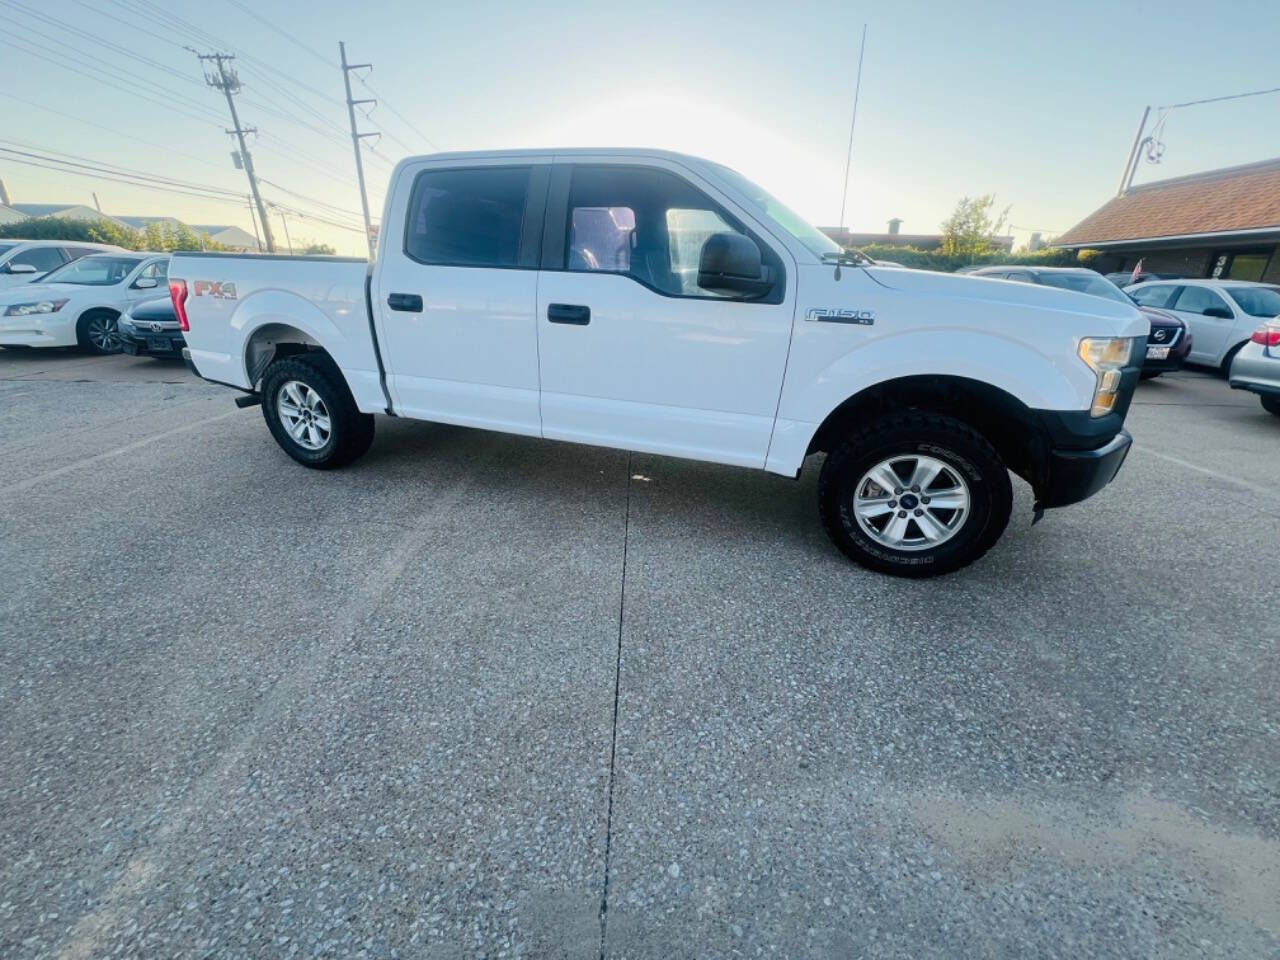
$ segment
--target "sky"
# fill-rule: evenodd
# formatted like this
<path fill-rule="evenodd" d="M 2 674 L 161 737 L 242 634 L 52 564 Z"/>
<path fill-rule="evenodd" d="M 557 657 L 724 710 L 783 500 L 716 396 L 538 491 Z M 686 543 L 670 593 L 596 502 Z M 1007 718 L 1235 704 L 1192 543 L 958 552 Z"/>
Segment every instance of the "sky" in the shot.
<path fill-rule="evenodd" d="M 227 106 L 187 47 L 238 53 L 240 119 L 260 132 L 249 140 L 277 240 L 329 242 L 341 253 L 365 254 L 338 50 L 343 39 L 351 62 L 374 64 L 353 95 L 380 99 L 360 128 L 385 133 L 364 152 L 371 209 L 380 217 L 386 179 L 395 161 L 410 154 L 510 147 L 603 146 L 661 147 L 701 155 L 734 167 L 820 226 L 838 224 L 861 29 L 867 36 L 844 221 L 855 230 L 879 231 L 895 216 L 906 233 L 933 233 L 962 196 L 995 193 L 1020 245 L 1034 232 L 1062 233 L 1113 196 L 1144 108 L 1279 86 L 1280 5 L 1271 0 L 1035 3 L 1017 2 L 742 2 L 650 0 L 642 5 L 529 0 L 521 3 L 309 0 L 0 0 L 0 174 L 14 202 L 100 203 L 104 212 L 251 227 L 245 174 L 232 165 Z M 1135 183 L 1280 156 L 1280 94 L 1173 110 L 1164 124 L 1162 162 L 1141 164 Z M 182 182 L 185 193 L 163 192 L 106 179 L 106 166 Z M 16 162 L 66 156 L 99 170 L 79 175 Z"/>

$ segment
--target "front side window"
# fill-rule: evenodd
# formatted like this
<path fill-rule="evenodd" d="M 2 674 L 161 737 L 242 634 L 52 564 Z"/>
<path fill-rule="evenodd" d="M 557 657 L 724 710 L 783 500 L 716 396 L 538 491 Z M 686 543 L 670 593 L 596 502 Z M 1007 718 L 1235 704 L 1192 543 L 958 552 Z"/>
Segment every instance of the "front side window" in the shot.
<path fill-rule="evenodd" d="M 716 164 L 716 171 L 747 199 L 749 203 L 760 213 L 782 226 L 788 233 L 818 257 L 822 258 L 826 254 L 839 254 L 842 250 L 841 246 L 767 192 L 730 168 Z"/>
<path fill-rule="evenodd" d="M 1185 286 L 1176 303 L 1176 310 L 1190 313 L 1203 314 L 1211 308 L 1228 309 L 1226 304 L 1217 293 L 1204 287 L 1192 286 Z"/>
<path fill-rule="evenodd" d="M 45 277 L 43 282 L 95 286 L 108 286 L 120 283 L 137 267 L 141 260 L 135 257 L 99 256 L 90 256 L 69 263 Z"/>
<path fill-rule="evenodd" d="M 570 271 L 624 274 L 657 291 L 670 296 L 741 298 L 745 296 L 726 290 L 702 288 L 697 281 L 704 248 L 713 236 L 731 234 L 746 239 L 762 253 L 762 272 L 777 268 L 776 258 L 705 194 L 678 176 L 657 169 L 616 166 L 575 166 L 569 192 L 565 266 Z"/>
<path fill-rule="evenodd" d="M 146 278 L 155 279 L 159 281 L 167 279 L 167 274 L 168 260 L 163 260 L 154 262 L 142 270 L 139 275 L 139 279 Z"/>
<path fill-rule="evenodd" d="M 1253 317 L 1272 318 L 1280 316 L 1280 287 L 1227 287 L 1227 291 L 1245 313 Z"/>
<path fill-rule="evenodd" d="M 56 247 L 37 247 L 18 253 L 11 258 L 10 264 L 23 264 L 35 267 L 37 272 L 41 274 L 47 273 L 62 265 L 65 261 L 60 249 Z"/>
<path fill-rule="evenodd" d="M 477 267 L 517 267 L 531 167 L 518 167 L 489 167 L 427 171 L 418 175 L 410 202 L 405 241 L 405 252 L 410 258 L 425 264 Z"/>
<path fill-rule="evenodd" d="M 1145 284 L 1132 290 L 1127 291 L 1133 301 L 1140 305 L 1155 308 L 1167 308 L 1178 288 L 1174 286 L 1165 284 Z"/>

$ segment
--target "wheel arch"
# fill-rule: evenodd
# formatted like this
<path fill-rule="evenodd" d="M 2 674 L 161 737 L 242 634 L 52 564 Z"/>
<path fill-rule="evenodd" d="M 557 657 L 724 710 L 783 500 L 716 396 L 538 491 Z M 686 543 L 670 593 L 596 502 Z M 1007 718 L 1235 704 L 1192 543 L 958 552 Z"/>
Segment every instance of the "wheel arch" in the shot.
<path fill-rule="evenodd" d="M 1049 448 L 1048 437 L 1035 412 L 1017 397 L 997 386 L 963 376 L 930 374 L 898 377 L 873 384 L 850 396 L 831 411 L 821 423 L 810 440 L 806 455 L 829 451 L 853 426 L 892 412 L 914 409 L 944 414 L 969 424 L 991 443 L 1009 468 L 1030 482 L 1036 482 L 1035 465 L 1042 461 Z"/>
<path fill-rule="evenodd" d="M 300 328 L 284 322 L 268 321 L 257 326 L 245 340 L 243 360 L 248 382 L 253 388 L 259 384 L 268 366 L 277 358 L 311 352 L 320 355 L 333 362 L 333 357 L 315 337 Z"/>

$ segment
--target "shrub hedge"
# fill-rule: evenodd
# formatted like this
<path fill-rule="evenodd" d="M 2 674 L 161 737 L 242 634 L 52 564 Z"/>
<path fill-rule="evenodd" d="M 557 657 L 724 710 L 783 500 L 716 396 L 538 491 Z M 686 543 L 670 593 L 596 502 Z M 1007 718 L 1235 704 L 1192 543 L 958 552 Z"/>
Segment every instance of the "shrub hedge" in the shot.
<path fill-rule="evenodd" d="M 862 253 L 876 260 L 886 260 L 895 262 L 907 267 L 945 272 L 952 272 L 965 267 L 1010 264 L 1055 267 L 1090 267 L 1099 254 L 1097 250 L 1086 249 L 1079 251 L 1047 248 L 1032 252 L 1011 252 L 998 251 L 974 257 L 966 256 L 950 256 L 937 251 L 928 251 L 909 246 L 895 246 L 874 244 L 857 248 Z"/>

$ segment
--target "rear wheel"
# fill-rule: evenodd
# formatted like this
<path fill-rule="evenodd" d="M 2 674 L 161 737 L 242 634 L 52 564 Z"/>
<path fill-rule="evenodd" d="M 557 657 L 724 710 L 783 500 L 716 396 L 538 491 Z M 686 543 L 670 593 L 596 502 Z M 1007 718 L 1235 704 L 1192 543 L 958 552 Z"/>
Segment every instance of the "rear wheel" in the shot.
<path fill-rule="evenodd" d="M 317 469 L 331 469 L 343 466 L 357 459 L 367 451 L 374 437 L 374 417 L 360 412 L 340 372 L 328 358 L 302 355 L 275 361 L 267 370 L 262 383 L 263 413 L 269 430 L 286 453 L 303 465 Z"/>
<path fill-rule="evenodd" d="M 1280 396 L 1260 395 L 1260 401 L 1263 408 L 1268 412 L 1276 416 L 1280 416 Z"/>
<path fill-rule="evenodd" d="M 88 311 L 78 319 L 76 327 L 77 340 L 81 348 L 94 355 L 107 355 L 121 352 L 122 348 L 117 326 L 118 314 L 104 310 Z"/>
<path fill-rule="evenodd" d="M 819 481 L 819 507 L 823 524 L 835 544 L 854 561 L 876 571 L 907 577 L 929 577 L 954 571 L 978 559 L 994 544 L 1004 530 L 1011 512 L 1012 491 L 1007 469 L 993 447 L 971 427 L 952 418 L 925 412 L 885 417 L 850 435 L 829 454 Z"/>

